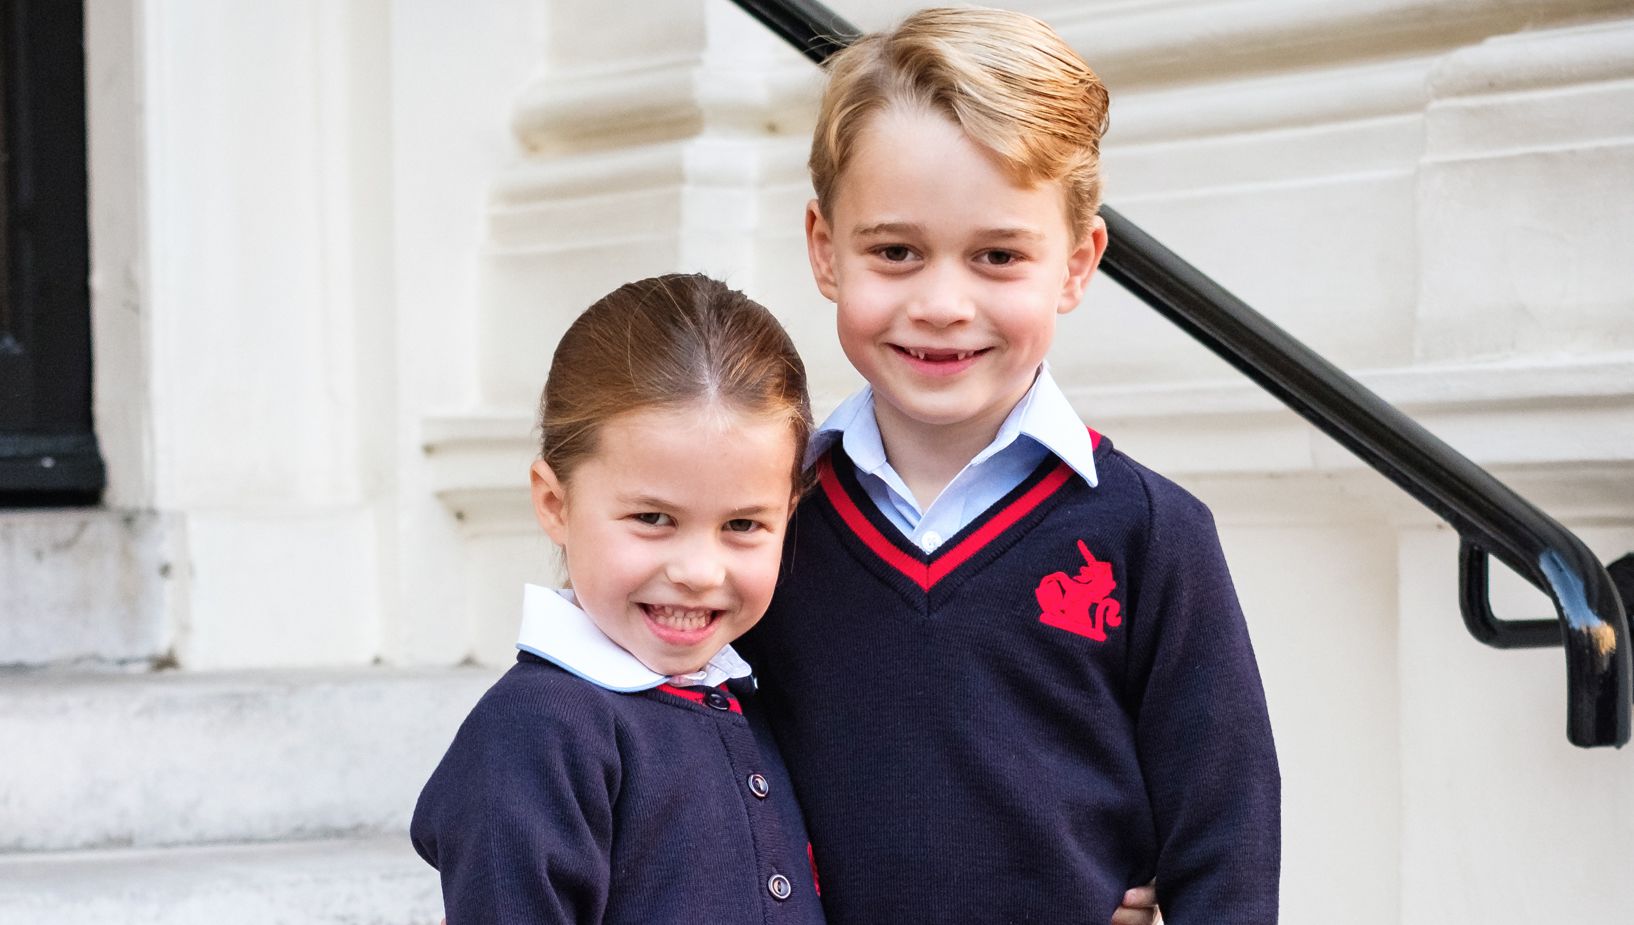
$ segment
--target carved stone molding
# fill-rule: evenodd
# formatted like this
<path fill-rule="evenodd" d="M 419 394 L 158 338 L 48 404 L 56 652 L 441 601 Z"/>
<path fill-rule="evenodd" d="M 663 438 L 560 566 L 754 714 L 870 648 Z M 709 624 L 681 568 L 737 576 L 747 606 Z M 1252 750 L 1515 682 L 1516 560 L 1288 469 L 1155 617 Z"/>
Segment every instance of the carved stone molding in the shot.
<path fill-rule="evenodd" d="M 1325 0 L 1321 4 L 1295 0 L 1221 0 L 1203 3 L 1149 0 L 1115 4 L 1042 3 L 1033 8 L 1085 54 L 1115 91 L 1140 86 L 1184 82 L 1372 59 L 1385 59 L 1444 51 L 1500 34 L 1628 12 L 1626 0 Z"/>

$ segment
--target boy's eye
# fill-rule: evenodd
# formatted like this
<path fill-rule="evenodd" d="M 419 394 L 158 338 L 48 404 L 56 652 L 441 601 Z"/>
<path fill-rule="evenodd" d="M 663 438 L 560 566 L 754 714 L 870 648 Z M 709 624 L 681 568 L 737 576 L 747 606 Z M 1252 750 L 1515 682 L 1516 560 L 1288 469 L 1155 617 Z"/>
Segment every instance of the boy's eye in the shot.
<path fill-rule="evenodd" d="M 1007 266 L 1019 261 L 1019 255 L 1011 251 L 999 250 L 990 250 L 982 253 L 979 257 L 983 262 L 993 266 Z"/>
<path fill-rule="evenodd" d="M 759 528 L 760 524 L 756 521 L 745 518 L 739 518 L 728 521 L 724 526 L 728 532 L 739 533 L 746 533 L 751 532 Z"/>
<path fill-rule="evenodd" d="M 885 245 L 874 249 L 876 254 L 888 262 L 896 263 L 908 261 L 913 255 L 911 249 L 903 245 Z"/>
<path fill-rule="evenodd" d="M 673 524 L 673 520 L 669 515 L 657 512 L 644 512 L 631 515 L 633 519 L 640 523 L 651 526 L 668 526 Z"/>

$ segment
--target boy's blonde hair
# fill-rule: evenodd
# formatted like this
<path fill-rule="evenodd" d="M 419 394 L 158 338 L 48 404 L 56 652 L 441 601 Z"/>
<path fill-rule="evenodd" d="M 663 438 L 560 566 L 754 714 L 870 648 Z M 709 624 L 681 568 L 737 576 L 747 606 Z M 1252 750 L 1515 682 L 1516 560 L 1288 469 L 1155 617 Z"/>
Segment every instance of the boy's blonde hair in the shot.
<path fill-rule="evenodd" d="M 968 137 L 994 152 L 1022 184 L 1060 181 L 1066 193 L 1068 218 L 1075 240 L 1083 234 L 1098 209 L 1100 196 L 1099 143 L 1107 124 L 1108 96 L 1103 83 L 1082 58 L 1048 25 L 1025 14 L 982 8 L 943 8 L 918 11 L 890 30 L 865 36 L 829 60 L 829 79 L 820 107 L 809 163 L 819 206 L 830 220 L 836 186 L 850 161 L 859 135 L 873 114 L 892 106 L 922 107 L 952 119 Z"/>

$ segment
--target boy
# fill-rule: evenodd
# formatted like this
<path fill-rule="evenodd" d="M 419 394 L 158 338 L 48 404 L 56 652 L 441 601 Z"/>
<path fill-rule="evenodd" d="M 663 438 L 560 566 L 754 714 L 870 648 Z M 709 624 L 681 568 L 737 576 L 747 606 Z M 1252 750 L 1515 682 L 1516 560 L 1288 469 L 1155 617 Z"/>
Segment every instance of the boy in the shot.
<path fill-rule="evenodd" d="M 840 344 L 869 386 L 843 403 L 819 430 L 811 452 L 821 484 L 799 508 L 779 594 L 747 646 L 808 821 L 830 922 L 1107 922 L 1127 887 L 1154 877 L 1170 924 L 1275 922 L 1279 863 L 1279 778 L 1258 670 L 1208 511 L 1190 495 L 1125 456 L 1081 423 L 1043 364 L 1058 316 L 1075 308 L 1107 244 L 1099 203 L 1098 149 L 1107 94 L 1090 68 L 1047 26 L 1022 14 L 962 9 L 921 11 L 888 33 L 865 37 L 832 61 L 810 160 L 817 196 L 805 215 L 809 254 L 818 289 L 836 304 Z"/>

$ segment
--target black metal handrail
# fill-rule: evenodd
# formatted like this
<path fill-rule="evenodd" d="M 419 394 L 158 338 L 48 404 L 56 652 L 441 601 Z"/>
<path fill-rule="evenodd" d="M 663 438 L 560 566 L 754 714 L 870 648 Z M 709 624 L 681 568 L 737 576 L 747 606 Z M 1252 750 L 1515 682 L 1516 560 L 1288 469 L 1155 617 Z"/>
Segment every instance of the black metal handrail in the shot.
<path fill-rule="evenodd" d="M 1629 741 L 1634 680 L 1627 612 L 1608 571 L 1578 537 L 1406 415 L 1256 311 L 1109 207 L 1101 208 L 1110 239 L 1102 264 L 1105 273 L 1453 526 L 1460 535 L 1460 604 L 1467 630 L 1482 643 L 1501 648 L 1565 645 L 1568 689 L 1567 735 L 1577 747 L 1621 746 Z M 861 33 L 856 28 L 815 0 L 732 0 L 819 65 Z M 1558 618 L 1509 622 L 1495 617 L 1489 604 L 1487 558 L 1494 555 L 1552 598 Z"/>

